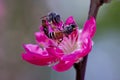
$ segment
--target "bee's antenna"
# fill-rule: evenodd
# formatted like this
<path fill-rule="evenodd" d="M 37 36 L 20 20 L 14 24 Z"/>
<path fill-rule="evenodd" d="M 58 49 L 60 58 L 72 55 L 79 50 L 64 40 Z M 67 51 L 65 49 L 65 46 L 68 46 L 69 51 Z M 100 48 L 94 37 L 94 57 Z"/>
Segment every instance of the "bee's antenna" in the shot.
<path fill-rule="evenodd" d="M 47 15 L 39 18 L 42 19 L 46 17 L 47 17 Z"/>

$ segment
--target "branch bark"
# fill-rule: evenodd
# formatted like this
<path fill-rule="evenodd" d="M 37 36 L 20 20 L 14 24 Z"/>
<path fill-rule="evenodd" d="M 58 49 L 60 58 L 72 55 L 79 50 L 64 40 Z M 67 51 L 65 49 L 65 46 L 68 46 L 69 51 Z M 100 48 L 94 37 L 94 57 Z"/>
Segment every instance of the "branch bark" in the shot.
<path fill-rule="evenodd" d="M 85 74 L 87 61 L 88 55 L 83 58 L 83 59 L 84 60 L 78 63 L 76 63 L 75 62 L 74 67 L 76 71 L 76 80 L 85 80 Z M 100 7 L 101 6 L 105 3 L 107 3 L 111 1 L 112 0 L 91 0 L 90 2 L 90 6 L 88 14 L 88 20 L 91 16 L 94 17 L 96 19 L 98 11 Z"/>

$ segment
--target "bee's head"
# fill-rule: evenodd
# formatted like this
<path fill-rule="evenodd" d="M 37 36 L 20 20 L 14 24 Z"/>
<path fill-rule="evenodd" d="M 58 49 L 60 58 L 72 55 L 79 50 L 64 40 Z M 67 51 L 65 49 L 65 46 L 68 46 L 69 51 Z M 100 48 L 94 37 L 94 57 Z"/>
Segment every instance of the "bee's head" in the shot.
<path fill-rule="evenodd" d="M 76 28 L 76 25 L 74 24 L 70 24 L 71 28 L 74 29 Z"/>

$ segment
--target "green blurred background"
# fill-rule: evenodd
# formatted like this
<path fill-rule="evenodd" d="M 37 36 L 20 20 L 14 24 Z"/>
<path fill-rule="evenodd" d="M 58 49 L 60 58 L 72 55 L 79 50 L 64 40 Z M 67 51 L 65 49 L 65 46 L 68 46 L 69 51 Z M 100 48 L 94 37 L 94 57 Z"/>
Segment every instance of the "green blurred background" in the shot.
<path fill-rule="evenodd" d="M 65 20 L 68 16 L 73 15 L 80 27 L 81 29 L 83 24 L 87 18 L 89 7 L 90 0 L 0 0 L 0 80 L 75 80 L 75 73 L 74 68 L 71 69 L 65 72 L 61 73 L 56 72 L 49 67 L 41 67 L 30 64 L 22 60 L 21 55 L 22 52 L 24 51 L 22 47 L 22 44 L 27 43 L 35 43 L 34 32 L 39 31 L 39 25 L 41 24 L 40 20 L 40 16 L 41 17 L 52 11 L 56 12 L 62 15 L 62 18 Z M 89 56 L 88 61 L 86 72 L 86 76 L 85 79 L 88 80 L 120 80 L 120 28 L 120 0 L 113 0 L 108 4 L 104 4 L 100 9 L 97 18 L 97 32 L 94 39 L 94 44 L 93 49 Z"/>

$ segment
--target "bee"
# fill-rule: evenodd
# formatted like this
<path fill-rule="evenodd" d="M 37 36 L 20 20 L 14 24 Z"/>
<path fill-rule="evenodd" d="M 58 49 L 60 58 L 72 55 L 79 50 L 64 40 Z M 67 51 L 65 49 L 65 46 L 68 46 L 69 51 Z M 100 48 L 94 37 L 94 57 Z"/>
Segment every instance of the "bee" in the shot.
<path fill-rule="evenodd" d="M 48 29 L 49 24 L 48 24 L 49 22 L 51 26 L 52 24 L 51 28 L 52 26 L 53 28 L 54 24 L 59 24 L 59 23 L 61 20 L 60 15 L 57 14 L 53 12 L 51 13 L 50 13 L 46 16 L 41 18 L 44 18 L 42 20 L 42 24 L 43 30 L 46 36 L 51 39 L 56 40 L 59 42 L 61 42 L 62 41 L 64 36 L 68 37 L 76 28 L 76 26 L 73 22 L 73 24 L 66 25 L 64 26 L 63 24 L 63 29 L 62 30 L 58 29 L 57 31 L 55 30 L 53 30 L 53 32 L 49 32 L 49 27 Z M 55 29 L 57 28 L 55 25 Z"/>
<path fill-rule="evenodd" d="M 63 33 L 64 32 L 60 31 L 49 32 L 47 21 L 46 19 L 42 19 L 42 24 L 43 30 L 46 36 L 51 39 L 61 39 L 63 37 Z"/>
<path fill-rule="evenodd" d="M 58 39 L 57 40 L 61 39 L 59 40 L 63 39 L 64 36 L 68 37 L 67 36 L 69 35 L 75 30 L 76 26 L 75 24 L 71 24 L 66 26 L 65 27 L 63 30 L 51 32 L 47 34 L 48 38 L 52 39 L 56 39 L 54 40 Z M 45 33 L 47 33 L 46 31 Z"/>
<path fill-rule="evenodd" d="M 64 35 L 62 31 L 59 31 L 49 32 L 48 25 L 46 24 L 46 20 L 42 20 L 42 25 L 44 33 L 48 38 L 52 39 L 57 40 L 58 44 L 61 42 Z"/>
<path fill-rule="evenodd" d="M 71 25 L 67 25 L 64 27 L 63 25 L 63 31 L 62 32 L 67 36 L 71 34 L 76 28 L 76 25 L 74 24 L 69 24 Z"/>

